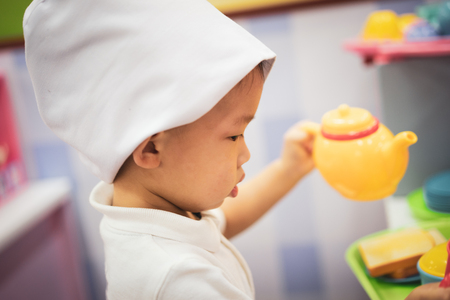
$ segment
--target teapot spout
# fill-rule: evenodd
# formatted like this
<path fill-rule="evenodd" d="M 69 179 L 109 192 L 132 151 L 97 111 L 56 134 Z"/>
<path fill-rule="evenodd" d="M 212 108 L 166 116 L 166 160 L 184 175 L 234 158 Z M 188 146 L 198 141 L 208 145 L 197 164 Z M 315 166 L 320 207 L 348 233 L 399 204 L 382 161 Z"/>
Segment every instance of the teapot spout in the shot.
<path fill-rule="evenodd" d="M 386 153 L 393 154 L 398 154 L 402 153 L 407 150 L 408 147 L 413 144 L 417 142 L 417 135 L 413 132 L 409 131 L 406 131 L 399 133 L 396 135 L 391 143 L 387 144 L 385 149 Z"/>

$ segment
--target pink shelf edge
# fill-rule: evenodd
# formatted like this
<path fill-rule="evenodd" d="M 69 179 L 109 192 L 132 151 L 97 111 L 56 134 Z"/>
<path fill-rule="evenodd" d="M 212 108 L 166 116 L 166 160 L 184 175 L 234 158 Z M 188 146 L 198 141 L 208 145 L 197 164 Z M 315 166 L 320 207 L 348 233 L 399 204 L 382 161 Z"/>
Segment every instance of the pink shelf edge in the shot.
<path fill-rule="evenodd" d="M 344 48 L 361 56 L 367 64 L 375 63 L 378 64 L 384 64 L 410 57 L 420 57 L 441 56 L 450 55 L 450 39 L 446 38 L 444 39 L 440 39 L 429 41 L 407 42 L 367 42 L 356 39 L 344 41 Z"/>

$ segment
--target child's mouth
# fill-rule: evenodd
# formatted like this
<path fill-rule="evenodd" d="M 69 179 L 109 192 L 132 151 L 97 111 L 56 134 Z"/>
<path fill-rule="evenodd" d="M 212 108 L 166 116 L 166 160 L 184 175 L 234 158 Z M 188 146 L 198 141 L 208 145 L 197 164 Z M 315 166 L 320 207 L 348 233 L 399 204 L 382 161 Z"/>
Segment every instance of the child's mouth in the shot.
<path fill-rule="evenodd" d="M 238 189 L 237 184 L 232 190 L 230 193 L 230 197 L 234 197 L 233 198 L 237 196 L 238 194 Z M 243 180 L 245 176 L 245 175 L 244 173 L 238 183 L 242 181 L 243 181 Z"/>

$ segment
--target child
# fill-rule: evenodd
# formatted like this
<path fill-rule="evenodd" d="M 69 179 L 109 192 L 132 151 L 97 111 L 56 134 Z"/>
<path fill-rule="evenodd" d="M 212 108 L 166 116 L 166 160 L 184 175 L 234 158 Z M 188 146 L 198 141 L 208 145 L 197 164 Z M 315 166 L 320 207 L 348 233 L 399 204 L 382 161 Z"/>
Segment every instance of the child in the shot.
<path fill-rule="evenodd" d="M 253 286 L 250 272 L 244 260 L 229 241 L 219 233 L 219 228 L 228 239 L 243 230 L 254 222 L 291 188 L 313 166 L 308 150 L 310 139 L 304 134 L 301 144 L 287 143 L 286 154 L 257 178 L 242 187 L 239 193 L 236 184 L 244 178 L 242 166 L 251 157 L 243 137 L 244 129 L 256 113 L 263 84 L 263 72 L 257 67 L 207 113 L 192 123 L 152 135 L 137 147 L 118 173 L 113 187 L 103 184 L 97 186 L 91 197 L 91 203 L 106 216 L 100 227 L 105 243 L 109 299 L 250 299 L 254 298 Z M 224 200 L 227 196 L 237 198 L 233 200 Z M 213 210 L 221 206 L 222 210 Z"/>
<path fill-rule="evenodd" d="M 24 21 L 27 62 L 33 82 L 41 115 L 49 127 L 60 137 L 78 150 L 83 161 L 103 181 L 94 188 L 90 198 L 91 204 L 105 215 L 100 228 L 105 246 L 107 289 L 107 299 L 254 299 L 254 292 L 251 274 L 243 258 L 228 240 L 254 223 L 314 167 L 311 155 L 313 137 L 303 132 L 299 123 L 286 132 L 283 154 L 258 176 L 238 189 L 236 185 L 245 178 L 242 166 L 251 157 L 244 140 L 245 128 L 256 113 L 264 82 L 276 56 L 258 41 L 203 0 L 128 0 L 35 0 L 26 11 Z"/>

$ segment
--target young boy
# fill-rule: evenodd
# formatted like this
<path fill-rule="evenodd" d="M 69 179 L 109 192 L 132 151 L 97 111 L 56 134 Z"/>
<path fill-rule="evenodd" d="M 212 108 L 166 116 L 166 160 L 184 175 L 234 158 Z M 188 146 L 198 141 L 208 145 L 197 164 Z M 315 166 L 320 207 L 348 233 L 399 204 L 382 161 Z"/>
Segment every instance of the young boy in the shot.
<path fill-rule="evenodd" d="M 207 113 L 192 123 L 152 135 L 137 147 L 118 173 L 113 186 L 101 184 L 96 187 L 91 196 L 91 204 L 106 216 L 101 225 L 101 231 L 105 242 L 108 289 L 108 299 L 254 299 L 254 294 L 251 274 L 243 258 L 227 239 L 251 225 L 291 188 L 297 181 L 313 167 L 309 150 L 311 140 L 306 134 L 300 135 L 300 143 L 287 142 L 284 155 L 257 178 L 244 185 L 238 193 L 237 185 L 245 176 L 242 166 L 250 157 L 243 135 L 246 127 L 256 112 L 263 86 L 263 75 L 258 66 Z M 225 200 L 226 196 L 237 198 Z"/>
<path fill-rule="evenodd" d="M 303 132 L 299 123 L 286 132 L 283 154 L 258 176 L 245 184 L 238 191 L 237 185 L 245 176 L 242 166 L 251 157 L 244 140 L 245 128 L 256 113 L 264 82 L 276 56 L 258 41 L 203 0 L 128 1 L 112 0 L 35 0 L 26 11 L 24 21 L 27 61 L 41 115 L 47 124 L 59 136 L 78 150 L 83 161 L 103 181 L 94 188 L 90 200 L 92 205 L 105 215 L 100 228 L 105 246 L 107 289 L 107 299 L 255 299 L 251 274 L 243 258 L 228 240 L 254 223 L 314 167 L 311 155 L 313 137 Z"/>

